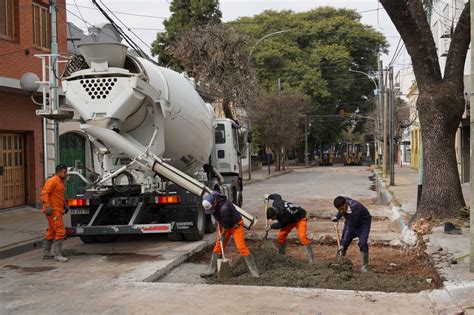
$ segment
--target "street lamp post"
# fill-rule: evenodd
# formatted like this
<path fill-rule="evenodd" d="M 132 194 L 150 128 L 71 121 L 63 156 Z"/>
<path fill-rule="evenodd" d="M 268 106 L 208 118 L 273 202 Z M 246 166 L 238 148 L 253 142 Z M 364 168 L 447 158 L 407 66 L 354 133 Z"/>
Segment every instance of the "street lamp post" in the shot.
<path fill-rule="evenodd" d="M 365 72 L 357 70 L 353 70 L 349 68 L 348 71 L 350 72 L 362 74 L 368 77 L 373 83 L 375 87 L 375 93 L 378 95 L 380 92 L 378 84 L 376 82 L 372 76 Z M 377 161 L 377 154 L 378 156 L 377 147 L 377 142 L 378 144 L 377 137 L 377 131 L 379 128 L 377 119 L 375 119 L 374 141 L 374 162 Z M 385 151 L 385 142 L 384 145 L 383 155 L 385 156 L 386 152 Z M 377 100 L 376 103 L 377 105 Z"/>
<path fill-rule="evenodd" d="M 271 36 L 287 32 L 292 31 L 292 29 L 288 29 L 286 30 L 281 30 L 276 32 L 270 33 L 262 37 L 255 42 L 250 51 L 247 62 L 248 66 L 250 66 L 250 64 L 251 58 L 255 49 L 258 44 L 267 38 Z M 249 141 L 248 148 L 248 179 L 251 180 L 251 144 Z M 249 107 L 247 111 L 248 123 L 248 131 L 249 133 L 251 129 L 250 114 L 250 104 Z"/>
<path fill-rule="evenodd" d="M 308 128 L 312 127 L 311 126 L 311 123 L 308 123 L 308 120 L 306 115 L 305 117 L 305 159 L 304 157 L 305 162 L 305 166 L 308 167 L 309 165 L 309 159 L 308 144 L 308 140 L 309 132 Z"/>

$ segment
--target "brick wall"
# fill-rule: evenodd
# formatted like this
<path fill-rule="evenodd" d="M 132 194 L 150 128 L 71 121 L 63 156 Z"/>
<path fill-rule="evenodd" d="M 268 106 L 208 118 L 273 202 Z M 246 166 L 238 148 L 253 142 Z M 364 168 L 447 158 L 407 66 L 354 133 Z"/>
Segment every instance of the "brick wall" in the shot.
<path fill-rule="evenodd" d="M 35 72 L 41 79 L 41 64 L 40 59 L 34 57 L 34 54 L 44 54 L 50 52 L 43 50 L 35 49 L 33 43 L 32 8 L 32 2 L 41 3 L 47 6 L 49 1 L 43 0 L 34 1 L 30 0 L 15 0 L 15 41 L 0 39 L 0 76 L 16 79 L 18 79 L 26 72 Z M 60 53 L 66 52 L 67 48 L 67 25 L 65 20 L 66 16 L 65 4 L 65 0 L 57 0 L 58 5 L 57 24 L 58 44 Z M 29 53 L 25 53 L 25 49 L 29 49 Z"/>
<path fill-rule="evenodd" d="M 17 132 L 25 135 L 25 151 L 26 171 L 26 203 L 32 205 L 40 201 L 40 192 L 44 182 L 43 168 L 42 119 L 36 116 L 35 110 L 39 108 L 31 101 L 30 97 L 21 91 L 9 90 L 0 88 L 0 132 Z M 33 48 L 32 2 L 48 5 L 48 0 L 14 0 L 15 8 L 15 40 L 0 39 L 0 76 L 18 80 L 25 72 L 35 72 L 41 79 L 41 62 L 39 58 L 34 57 L 34 54 L 46 54 L 50 52 Z M 66 52 L 67 42 L 67 32 L 65 0 L 57 0 L 58 6 L 57 25 L 59 53 Z"/>
<path fill-rule="evenodd" d="M 1 110 L 0 123 L 1 128 L 0 132 L 21 133 L 25 135 L 25 140 L 26 182 L 26 203 L 32 205 L 40 201 L 40 194 L 44 181 L 43 170 L 42 119 L 35 115 L 36 105 L 32 103 L 29 96 L 15 93 L 4 92 L 0 91 L 0 106 Z"/>

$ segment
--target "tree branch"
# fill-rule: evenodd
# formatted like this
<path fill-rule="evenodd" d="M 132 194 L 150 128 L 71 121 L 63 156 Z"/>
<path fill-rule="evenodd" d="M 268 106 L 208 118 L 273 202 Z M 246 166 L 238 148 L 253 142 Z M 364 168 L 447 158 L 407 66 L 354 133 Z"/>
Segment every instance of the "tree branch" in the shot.
<path fill-rule="evenodd" d="M 420 90 L 427 88 L 433 83 L 441 82 L 442 78 L 435 44 L 423 7 L 422 1 L 418 0 L 405 0 L 401 1 L 385 0 L 380 1 L 400 34 L 411 57 L 414 71 Z"/>
<path fill-rule="evenodd" d="M 452 83 L 456 86 L 463 88 L 463 78 L 465 61 L 471 38 L 470 29 L 470 3 L 467 3 L 462 12 L 457 24 L 452 37 L 445 67 L 445 81 Z"/>

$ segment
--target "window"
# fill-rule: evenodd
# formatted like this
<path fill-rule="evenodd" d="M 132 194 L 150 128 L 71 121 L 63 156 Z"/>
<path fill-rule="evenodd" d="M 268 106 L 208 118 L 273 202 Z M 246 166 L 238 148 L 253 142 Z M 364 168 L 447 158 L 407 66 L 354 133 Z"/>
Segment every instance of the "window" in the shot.
<path fill-rule="evenodd" d="M 14 40 L 14 15 L 13 0 L 0 0 L 0 38 L 5 39 Z"/>
<path fill-rule="evenodd" d="M 226 141 L 225 136 L 226 138 L 225 131 L 225 125 L 223 124 L 217 124 L 215 128 L 215 138 L 216 144 L 224 144 Z"/>
<path fill-rule="evenodd" d="M 33 44 L 39 48 L 49 50 L 51 46 L 51 18 L 47 7 L 43 6 L 39 4 L 33 3 L 32 7 L 33 11 Z"/>

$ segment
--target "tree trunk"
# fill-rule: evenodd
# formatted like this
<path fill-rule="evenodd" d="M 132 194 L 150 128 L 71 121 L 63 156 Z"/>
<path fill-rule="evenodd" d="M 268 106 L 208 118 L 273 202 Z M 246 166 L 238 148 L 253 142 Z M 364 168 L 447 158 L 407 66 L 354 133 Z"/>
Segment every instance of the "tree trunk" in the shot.
<path fill-rule="evenodd" d="M 233 120 L 234 120 L 232 111 L 230 107 L 230 99 L 226 89 L 224 89 L 222 97 L 222 102 L 223 110 L 225 117 L 230 119 Z"/>
<path fill-rule="evenodd" d="M 464 101 L 462 90 L 446 83 L 435 86 L 426 91 L 420 90 L 420 95 L 417 101 L 417 106 L 422 132 L 424 173 L 423 182 L 423 192 L 416 216 L 426 217 L 433 215 L 438 218 L 449 217 L 456 217 L 459 209 L 465 206 L 460 183 L 455 150 L 455 136 L 464 108 Z"/>

